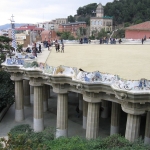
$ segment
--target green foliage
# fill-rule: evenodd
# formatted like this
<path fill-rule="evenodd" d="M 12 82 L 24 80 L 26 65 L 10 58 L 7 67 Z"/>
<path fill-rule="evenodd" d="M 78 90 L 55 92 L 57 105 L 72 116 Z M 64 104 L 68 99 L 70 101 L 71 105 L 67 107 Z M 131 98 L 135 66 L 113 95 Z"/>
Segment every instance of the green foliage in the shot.
<path fill-rule="evenodd" d="M 4 36 L 0 36 L 0 68 L 1 66 L 1 62 L 2 64 L 5 60 L 5 57 L 8 52 L 9 54 L 10 56 L 13 49 L 14 51 L 14 49 L 10 44 L 12 40 L 12 39 L 9 38 Z"/>
<path fill-rule="evenodd" d="M 120 1 L 115 1 L 107 3 L 105 7 L 104 8 L 104 14 L 109 16 L 113 16 L 114 21 L 113 19 L 115 25 L 120 24 L 127 22 L 132 23 L 130 24 L 135 24 L 150 20 L 150 10 L 149 5 L 150 7 L 150 1 L 148 0 L 118 0 Z"/>
<path fill-rule="evenodd" d="M 108 37 L 107 36 L 107 31 L 106 33 L 105 29 L 101 29 L 100 33 L 99 31 L 98 34 L 98 38 Z"/>
<path fill-rule="evenodd" d="M 61 37 L 61 39 L 67 40 L 70 39 L 71 40 L 75 38 L 70 34 L 72 33 L 69 32 L 62 32 Z"/>
<path fill-rule="evenodd" d="M 129 21 L 128 23 L 127 21 L 124 25 L 124 27 L 129 27 L 130 25 Z"/>
<path fill-rule="evenodd" d="M 0 108 L 2 108 L 8 105 L 8 104 L 10 105 L 14 103 L 14 82 L 10 79 L 10 75 L 9 73 L 4 71 L 0 71 Z"/>
<path fill-rule="evenodd" d="M 17 44 L 17 49 L 16 50 L 20 53 L 21 53 L 23 48 L 23 44 Z"/>
<path fill-rule="evenodd" d="M 54 136 L 55 132 L 53 128 L 46 128 L 44 131 L 36 133 L 34 132 L 33 131 L 29 125 L 25 124 L 26 125 L 20 125 L 15 127 L 9 132 L 8 137 L 9 137 L 8 141 L 3 138 L 0 141 L 1 142 L 5 143 L 5 148 L 0 147 L 3 150 L 7 150 L 11 149 L 16 150 L 62 150 L 150 150 L 150 148 L 148 145 L 144 145 L 142 140 L 140 139 L 132 143 L 127 140 L 122 136 L 118 135 L 115 135 L 109 136 L 105 138 L 100 138 L 89 140 L 87 140 L 83 138 L 77 136 L 68 138 L 62 137 L 55 139 Z"/>
<path fill-rule="evenodd" d="M 125 36 L 125 30 L 124 29 L 120 29 L 116 31 L 113 37 L 118 38 L 124 38 Z"/>
<path fill-rule="evenodd" d="M 80 16 L 80 15 L 83 16 L 88 15 L 92 16 L 94 14 L 92 12 L 96 10 L 97 6 L 97 3 L 93 3 L 86 5 L 82 7 L 79 7 L 77 11 L 77 15 Z"/>
<path fill-rule="evenodd" d="M 17 150 L 26 150 L 24 149 L 31 150 L 49 150 L 45 147 L 48 147 L 44 144 L 49 141 L 53 141 L 54 139 L 54 133 L 55 133 L 53 128 L 47 128 L 42 132 L 37 132 L 39 133 L 33 132 L 33 131 L 29 125 L 25 124 L 24 125 L 20 125 L 16 126 L 12 129 L 11 130 L 8 135 L 8 141 L 2 138 L 0 141 L 5 143 L 6 149 L 6 150 L 10 149 Z"/>
<path fill-rule="evenodd" d="M 70 16 L 68 16 L 67 20 L 68 18 L 68 22 L 75 22 L 75 16 L 74 18 L 71 14 Z"/>
<path fill-rule="evenodd" d="M 34 60 L 31 64 L 31 67 L 38 67 L 38 63 L 35 61 Z"/>

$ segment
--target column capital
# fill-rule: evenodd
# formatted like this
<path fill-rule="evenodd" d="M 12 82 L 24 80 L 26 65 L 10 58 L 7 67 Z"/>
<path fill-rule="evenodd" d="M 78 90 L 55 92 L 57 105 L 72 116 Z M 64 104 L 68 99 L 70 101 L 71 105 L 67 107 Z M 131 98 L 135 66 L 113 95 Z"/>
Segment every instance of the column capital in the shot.
<path fill-rule="evenodd" d="M 121 104 L 122 110 L 127 113 L 129 114 L 136 115 L 141 115 L 145 113 L 148 109 L 149 108 L 149 104 L 148 103 L 142 104 L 138 103 L 134 103 L 126 101 L 123 101 Z"/>
<path fill-rule="evenodd" d="M 100 98 L 101 94 L 99 93 L 97 93 L 84 91 L 83 94 L 83 100 L 87 101 L 85 102 L 97 103 L 101 102 L 101 96 Z"/>
<path fill-rule="evenodd" d="M 23 79 L 23 73 L 21 72 L 11 72 L 11 80 L 16 81 L 24 80 Z"/>
<path fill-rule="evenodd" d="M 55 93 L 62 94 L 68 93 L 69 87 L 69 85 L 67 84 L 52 84 L 53 88 L 53 90 Z"/>
<path fill-rule="evenodd" d="M 35 87 L 36 86 L 43 86 L 43 79 L 41 77 L 37 78 L 35 78 L 31 77 L 30 80 L 29 85 L 30 83 L 30 85 Z"/>

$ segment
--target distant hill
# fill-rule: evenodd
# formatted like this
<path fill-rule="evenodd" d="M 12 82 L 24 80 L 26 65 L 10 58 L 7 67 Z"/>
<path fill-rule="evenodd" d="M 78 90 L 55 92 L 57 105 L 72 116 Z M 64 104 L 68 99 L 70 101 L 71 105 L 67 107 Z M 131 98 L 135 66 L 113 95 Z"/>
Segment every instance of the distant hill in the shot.
<path fill-rule="evenodd" d="M 0 30 L 5 29 L 3 30 L 11 28 L 11 24 L 3 24 L 5 25 L 0 25 Z M 29 23 L 17 23 L 16 22 L 15 27 L 20 27 L 20 26 L 28 24 Z"/>

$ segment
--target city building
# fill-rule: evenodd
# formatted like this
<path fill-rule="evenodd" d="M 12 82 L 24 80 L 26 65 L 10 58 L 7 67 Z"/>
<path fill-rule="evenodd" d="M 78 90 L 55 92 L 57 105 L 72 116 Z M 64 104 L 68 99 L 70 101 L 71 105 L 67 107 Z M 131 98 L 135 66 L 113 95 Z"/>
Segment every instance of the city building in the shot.
<path fill-rule="evenodd" d="M 53 30 L 46 30 L 42 31 L 40 35 L 41 35 L 41 37 L 42 41 L 46 41 L 58 39 L 56 32 Z"/>
<path fill-rule="evenodd" d="M 59 24 L 59 28 L 58 31 L 61 32 L 69 32 L 75 37 L 77 37 L 77 31 L 79 28 L 84 29 L 82 28 L 86 28 L 86 22 L 82 21 L 77 21 L 72 23 L 68 22 L 67 24 Z"/>
<path fill-rule="evenodd" d="M 45 30 L 51 30 L 52 27 L 56 33 L 58 30 L 59 24 L 66 24 L 67 22 L 67 18 L 57 18 L 57 19 L 49 21 L 48 21 L 37 23 L 37 27 L 42 28 Z"/>
<path fill-rule="evenodd" d="M 34 42 L 41 41 L 41 38 L 40 33 L 45 29 L 36 27 L 36 25 L 28 25 L 30 24 L 19 27 L 15 28 L 16 43 L 19 44 L 23 44 L 23 47 L 26 47 Z M 10 39 L 11 37 L 11 28 L 8 32 Z"/>
<path fill-rule="evenodd" d="M 130 26 L 125 29 L 125 38 L 128 39 L 139 39 L 146 38 L 150 38 L 150 21 L 146 21 L 148 22 L 145 22 L 138 24 Z"/>
<path fill-rule="evenodd" d="M 113 18 L 109 16 L 104 16 L 104 9 L 101 3 L 99 3 L 97 8 L 95 13 L 94 11 L 93 13 L 97 14 L 96 15 L 95 17 L 91 17 L 90 20 L 90 34 L 91 36 L 93 31 L 94 31 L 98 32 L 102 30 L 100 29 L 106 29 L 104 30 L 110 32 L 112 31 L 113 23 Z"/>

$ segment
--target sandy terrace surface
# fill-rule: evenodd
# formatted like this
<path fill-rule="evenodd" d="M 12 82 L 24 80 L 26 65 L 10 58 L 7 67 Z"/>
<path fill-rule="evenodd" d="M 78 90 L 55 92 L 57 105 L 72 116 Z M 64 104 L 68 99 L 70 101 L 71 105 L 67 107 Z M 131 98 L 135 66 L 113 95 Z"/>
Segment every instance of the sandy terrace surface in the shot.
<path fill-rule="evenodd" d="M 54 46 L 47 60 L 47 65 L 58 67 L 56 66 L 63 65 L 73 67 L 81 68 L 86 71 L 90 72 L 94 71 L 98 71 L 106 73 L 115 74 L 119 75 L 122 78 L 130 80 L 135 80 L 143 78 L 149 79 L 150 81 L 150 45 L 89 45 L 85 44 L 87 45 L 65 45 L 65 53 L 56 53 Z"/>

